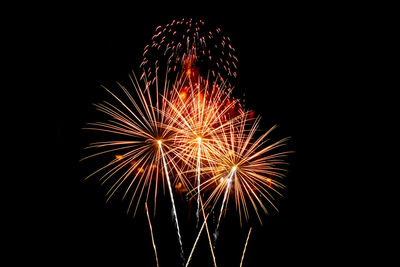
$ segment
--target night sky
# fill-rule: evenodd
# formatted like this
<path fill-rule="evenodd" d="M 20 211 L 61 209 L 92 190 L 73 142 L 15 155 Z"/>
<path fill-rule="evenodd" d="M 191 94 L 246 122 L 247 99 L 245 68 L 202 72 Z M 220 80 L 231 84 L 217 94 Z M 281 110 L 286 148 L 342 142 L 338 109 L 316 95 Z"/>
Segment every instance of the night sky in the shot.
<path fill-rule="evenodd" d="M 341 225 L 346 219 L 337 206 L 339 201 L 328 197 L 338 185 L 333 178 L 335 170 L 324 168 L 328 159 L 323 156 L 334 146 L 333 135 L 327 124 L 336 123 L 337 112 L 330 109 L 338 98 L 336 94 L 340 83 L 334 78 L 343 74 L 340 66 L 346 38 L 337 38 L 343 26 L 338 18 L 327 9 L 315 13 L 307 8 L 287 7 L 276 10 L 263 10 L 264 7 L 251 7 L 252 12 L 238 8 L 232 12 L 222 9 L 213 13 L 195 14 L 191 8 L 189 12 L 149 12 L 149 8 L 97 12 L 86 10 L 69 9 L 48 15 L 39 26 L 45 29 L 42 34 L 46 41 L 39 46 L 47 55 L 45 65 L 48 86 L 52 88 L 49 93 L 53 99 L 47 115 L 54 128 L 54 171 L 46 185 L 45 193 L 40 200 L 43 221 L 36 235 L 43 240 L 35 256 L 54 266 L 61 262 L 72 265 L 95 266 L 102 263 L 111 266 L 155 266 L 154 254 L 143 204 L 135 218 L 125 212 L 127 203 L 116 199 L 106 204 L 105 189 L 95 178 L 83 182 L 84 177 L 97 166 L 95 161 L 79 163 L 84 147 L 91 141 L 91 134 L 80 129 L 98 115 L 92 105 L 109 97 L 100 86 L 114 87 L 116 81 L 128 84 L 131 70 L 137 71 L 142 58 L 143 47 L 149 42 L 155 27 L 168 23 L 175 18 L 189 17 L 200 18 L 221 28 L 231 39 L 239 60 L 238 87 L 244 94 L 246 106 L 262 116 L 261 126 L 265 131 L 277 123 L 278 127 L 272 136 L 275 140 L 290 136 L 287 148 L 296 152 L 287 159 L 290 164 L 283 198 L 277 200 L 279 214 L 270 208 L 271 214 L 262 216 L 263 226 L 254 219 L 240 227 L 233 205 L 221 223 L 216 255 L 218 266 L 239 266 L 241 254 L 249 227 L 253 227 L 243 266 L 274 266 L 292 264 L 319 264 L 335 261 L 351 253 L 351 242 L 338 247 L 334 244 L 341 234 Z M 160 194 L 156 217 L 151 217 L 161 266 L 180 266 L 179 250 L 170 213 L 169 196 Z M 185 201 L 176 200 L 186 257 L 189 253 L 197 233 L 194 228 L 193 205 L 191 216 Z M 203 233 L 189 266 L 213 266 L 207 241 Z"/>

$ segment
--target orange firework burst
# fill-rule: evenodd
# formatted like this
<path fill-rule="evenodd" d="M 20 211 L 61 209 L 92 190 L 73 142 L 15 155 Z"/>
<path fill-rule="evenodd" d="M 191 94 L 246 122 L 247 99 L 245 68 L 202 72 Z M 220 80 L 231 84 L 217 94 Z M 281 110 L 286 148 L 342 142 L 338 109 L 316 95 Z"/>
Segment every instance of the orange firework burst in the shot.
<path fill-rule="evenodd" d="M 137 79 L 130 77 L 139 102 L 133 97 L 125 87 L 119 84 L 125 96 L 129 99 L 129 103 L 125 103 L 114 93 L 104 87 L 114 98 L 119 103 L 119 107 L 107 102 L 95 105 L 97 109 L 111 117 L 108 123 L 101 122 L 91 123 L 86 129 L 102 131 L 115 134 L 119 136 L 124 136 L 124 140 L 91 143 L 88 148 L 107 148 L 103 151 L 96 153 L 84 159 L 106 153 L 114 153 L 124 151 L 107 164 L 93 173 L 89 177 L 101 171 L 106 172 L 100 179 L 105 183 L 111 178 L 116 178 L 107 193 L 108 197 L 107 201 L 125 184 L 123 199 L 132 191 L 128 211 L 130 210 L 134 200 L 138 194 L 135 210 L 135 215 L 143 194 L 147 187 L 146 204 L 148 199 L 152 183 L 154 183 L 154 210 L 155 212 L 158 183 L 159 176 L 163 183 L 166 182 L 172 206 L 172 215 L 174 220 L 180 247 L 180 255 L 183 262 L 185 261 L 179 223 L 175 206 L 170 176 L 171 168 L 175 175 L 176 180 L 187 187 L 186 181 L 179 168 L 169 156 L 170 144 L 174 136 L 174 132 L 168 121 L 174 118 L 168 112 L 169 108 L 164 100 L 168 91 L 166 83 L 162 97 L 159 96 L 157 83 L 155 98 L 150 94 L 149 83 L 145 81 L 146 87 L 142 90 Z"/>
<path fill-rule="evenodd" d="M 209 165 L 215 155 L 220 147 L 220 138 L 215 137 L 222 134 L 227 131 L 231 124 L 238 122 L 244 112 L 240 109 L 237 100 L 231 100 L 228 93 L 231 90 L 225 90 L 224 85 L 219 85 L 215 83 L 210 84 L 208 80 L 205 80 L 200 77 L 194 82 L 189 74 L 183 79 L 179 80 L 173 87 L 173 93 L 172 101 L 166 100 L 169 104 L 168 114 L 172 114 L 173 125 L 168 127 L 174 128 L 175 134 L 175 139 L 173 152 L 176 156 L 176 159 L 181 161 L 187 174 L 192 172 L 196 174 L 196 178 L 192 184 L 197 186 L 197 195 L 200 196 L 200 186 L 202 178 L 202 166 Z M 197 219 L 199 219 L 200 205 L 200 197 L 197 197 Z"/>
<path fill-rule="evenodd" d="M 85 159 L 106 154 L 116 154 L 114 158 L 107 164 L 91 174 L 87 178 L 102 172 L 101 180 L 103 184 L 108 182 L 113 183 L 107 193 L 107 202 L 119 190 L 124 191 L 123 200 L 130 194 L 129 211 L 136 198 L 135 214 L 144 193 L 147 202 L 153 183 L 154 185 L 154 206 L 156 202 L 159 178 L 164 183 L 166 179 L 160 146 L 162 142 L 165 159 L 169 169 L 174 172 L 175 176 L 180 183 L 187 187 L 187 181 L 176 164 L 171 160 L 168 152 L 174 135 L 173 129 L 169 127 L 172 114 L 168 114 L 168 105 L 164 100 L 169 90 L 165 90 L 160 97 L 157 86 L 155 86 L 156 94 L 151 96 L 149 86 L 142 89 L 135 75 L 130 77 L 136 95 L 131 94 L 124 86 L 118 83 L 123 95 L 129 101 L 125 101 L 115 93 L 104 87 L 105 90 L 111 94 L 117 105 L 106 102 L 95 104 L 96 108 L 110 117 L 109 122 L 101 122 L 89 123 L 85 129 L 94 130 L 114 134 L 119 140 L 96 142 L 91 144 L 86 148 L 95 148 L 103 150 L 83 158 Z"/>
<path fill-rule="evenodd" d="M 267 137 L 275 127 L 272 128 L 257 138 L 254 138 L 259 126 L 260 119 L 259 117 L 252 122 L 244 117 L 239 124 L 231 124 L 227 131 L 222 134 L 215 137 L 219 139 L 219 143 L 224 145 L 220 146 L 213 158 L 213 164 L 202 171 L 212 173 L 211 178 L 207 179 L 201 186 L 204 191 L 211 192 L 205 204 L 206 205 L 213 203 L 213 207 L 222 198 L 221 208 L 218 223 L 225 207 L 228 203 L 230 194 L 233 195 L 239 215 L 240 221 L 243 213 L 247 221 L 249 218 L 249 211 L 246 203 L 250 202 L 260 221 L 259 208 L 260 206 L 265 213 L 269 212 L 261 199 L 265 199 L 271 206 L 277 210 L 276 206 L 271 202 L 274 198 L 273 194 L 281 195 L 279 190 L 286 187 L 280 181 L 284 176 L 285 169 L 278 167 L 286 163 L 282 158 L 286 156 L 289 152 L 274 152 L 280 147 L 284 145 L 287 138 L 269 144 L 265 146 L 268 141 Z"/>
<path fill-rule="evenodd" d="M 189 89 L 186 85 L 180 92 L 175 87 L 174 93 L 180 97 L 174 97 L 174 102 L 167 100 L 170 108 L 168 112 L 174 116 L 171 116 L 173 123 L 171 127 L 175 132 L 175 154 L 189 167 L 197 164 L 198 156 L 200 154 L 202 159 L 209 161 L 215 153 L 214 150 L 218 149 L 218 140 L 214 136 L 224 133 L 224 128 L 228 127 L 233 120 L 228 118 L 228 114 L 235 105 L 236 101 L 229 102 L 228 97 L 220 87 L 216 85 L 210 85 L 207 83 L 204 85 L 190 83 Z"/>

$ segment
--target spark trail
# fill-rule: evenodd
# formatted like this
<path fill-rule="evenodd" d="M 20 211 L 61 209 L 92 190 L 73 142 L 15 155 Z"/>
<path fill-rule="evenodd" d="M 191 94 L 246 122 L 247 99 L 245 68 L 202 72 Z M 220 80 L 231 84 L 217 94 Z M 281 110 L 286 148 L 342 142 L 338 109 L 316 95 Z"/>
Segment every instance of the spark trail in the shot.
<path fill-rule="evenodd" d="M 171 184 L 168 172 L 167 164 L 166 164 L 164 152 L 162 147 L 162 143 L 161 140 L 158 140 L 158 143 L 162 156 L 163 163 L 167 180 L 168 187 L 170 195 L 172 207 L 172 212 L 173 218 L 175 221 L 176 230 L 177 230 L 178 239 L 180 247 L 180 255 L 184 264 L 185 261 L 184 254 L 181 236 L 180 231 L 179 224 L 176 211 L 175 204 L 172 191 Z"/>
<path fill-rule="evenodd" d="M 216 242 L 218 235 L 218 231 L 220 222 L 225 204 L 229 190 L 231 186 L 232 180 L 236 171 L 237 167 L 235 166 L 233 166 L 229 177 L 227 180 L 227 185 L 224 196 L 220 211 L 220 212 L 214 234 L 214 241 Z"/>
<path fill-rule="evenodd" d="M 200 205 L 200 196 L 201 198 L 200 191 L 200 186 L 201 164 L 201 137 L 199 137 L 197 138 L 198 144 L 198 148 L 197 167 L 197 191 L 198 195 L 197 200 L 197 213 L 196 211 L 197 222 L 196 227 L 198 228 L 199 221 Z"/>
<path fill-rule="evenodd" d="M 153 234 L 152 227 L 149 214 L 148 210 L 147 201 L 145 204 L 146 214 L 147 216 L 150 229 L 151 236 L 152 242 L 152 243 L 154 250 L 156 262 L 157 267 L 159 267 L 158 257 L 157 254 L 156 244 L 155 243 Z"/>
<path fill-rule="evenodd" d="M 238 267 L 242 267 L 243 261 L 245 254 L 245 253 L 249 239 L 252 229 L 251 227 L 249 230 L 249 231 L 246 241 L 242 255 L 242 257 L 241 259 L 240 266 Z"/>

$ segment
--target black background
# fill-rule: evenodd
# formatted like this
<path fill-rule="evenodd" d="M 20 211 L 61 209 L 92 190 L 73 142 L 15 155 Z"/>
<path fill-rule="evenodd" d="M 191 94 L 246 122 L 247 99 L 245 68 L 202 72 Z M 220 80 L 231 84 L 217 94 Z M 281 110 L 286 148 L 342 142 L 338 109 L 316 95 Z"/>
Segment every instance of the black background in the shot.
<path fill-rule="evenodd" d="M 334 151 L 344 126 L 340 119 L 344 109 L 353 94 L 347 81 L 356 48 L 357 26 L 343 10 L 338 11 L 330 7 L 288 6 L 278 8 L 255 6 L 246 8 L 234 7 L 232 12 L 225 7 L 207 9 L 202 13 L 195 7 L 180 10 L 134 6 L 133 7 L 98 11 L 90 8 L 56 8 L 50 13 L 38 17 L 39 22 L 29 31 L 38 48 L 35 57 L 41 64 L 43 92 L 49 98 L 44 115 L 51 126 L 49 161 L 52 166 L 34 205 L 32 231 L 34 235 L 27 246 L 33 257 L 44 263 L 57 266 L 61 263 L 74 265 L 83 264 L 91 266 L 102 264 L 113 266 L 155 266 L 154 254 L 151 243 L 150 234 L 144 211 L 140 210 L 135 218 L 125 213 L 126 206 L 117 199 L 106 205 L 104 194 L 106 190 L 95 179 L 83 181 L 93 165 L 78 162 L 83 155 L 83 148 L 90 140 L 90 135 L 80 129 L 95 116 L 93 104 L 108 97 L 100 85 L 113 86 L 115 81 L 128 83 L 128 74 L 140 64 L 143 48 L 149 41 L 156 26 L 165 24 L 176 18 L 201 18 L 220 27 L 231 39 L 239 60 L 239 77 L 238 86 L 245 94 L 246 106 L 263 116 L 262 126 L 265 130 L 276 124 L 275 138 L 291 136 L 288 148 L 297 152 L 289 157 L 290 166 L 283 199 L 278 200 L 279 211 L 263 217 L 263 226 L 254 221 L 239 227 L 239 221 L 234 212 L 228 213 L 222 223 L 216 254 L 218 266 L 238 266 L 248 229 L 253 227 L 243 266 L 275 266 L 292 262 L 299 264 L 324 265 L 328 262 L 339 262 L 355 253 L 353 245 L 361 238 L 355 232 L 356 227 L 343 205 L 346 185 L 338 179 L 344 174 L 335 167 Z M 180 262 L 174 227 L 170 218 L 168 196 L 160 195 L 157 216 L 152 218 L 160 266 L 179 266 Z M 186 257 L 189 253 L 195 237 L 194 221 L 181 201 L 177 206 L 181 224 Z M 203 234 L 190 266 L 212 266 L 207 240 Z"/>

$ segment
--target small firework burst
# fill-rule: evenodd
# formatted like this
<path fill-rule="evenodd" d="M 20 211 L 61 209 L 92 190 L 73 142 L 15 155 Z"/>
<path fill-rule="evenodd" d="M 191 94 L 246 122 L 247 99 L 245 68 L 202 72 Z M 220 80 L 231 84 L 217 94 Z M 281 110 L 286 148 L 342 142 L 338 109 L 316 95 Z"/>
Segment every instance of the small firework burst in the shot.
<path fill-rule="evenodd" d="M 189 73 L 194 76 L 199 76 L 206 77 L 209 72 L 213 80 L 220 82 L 235 79 L 237 76 L 238 60 L 235 49 L 231 44 L 231 39 L 222 32 L 221 28 L 215 28 L 210 26 L 202 20 L 188 19 L 184 18 L 180 20 L 173 20 L 164 26 L 158 26 L 156 27 L 150 43 L 145 46 L 143 53 L 143 60 L 140 66 L 143 71 L 143 76 L 149 77 L 149 82 L 154 83 L 156 79 L 156 73 L 162 73 L 167 70 L 170 74 Z"/>
<path fill-rule="evenodd" d="M 259 137 L 255 137 L 259 127 L 260 117 L 253 120 L 247 120 L 246 115 L 240 121 L 240 123 L 231 124 L 226 132 L 214 137 L 218 138 L 221 145 L 213 157 L 213 164 L 202 171 L 211 173 L 211 177 L 205 181 L 202 185 L 203 190 L 209 192 L 209 196 L 205 204 L 206 205 L 213 203 L 212 206 L 222 199 L 218 223 L 231 195 L 233 196 L 241 223 L 242 214 L 248 221 L 249 217 L 248 203 L 250 202 L 261 223 L 261 218 L 259 214 L 259 206 L 266 214 L 268 210 L 264 204 L 263 199 L 267 201 L 277 211 L 277 207 L 273 204 L 274 194 L 281 195 L 280 190 L 286 188 L 282 183 L 282 179 L 285 175 L 285 169 L 281 167 L 286 164 L 283 158 L 290 152 L 277 150 L 284 145 L 288 138 L 285 138 L 275 142 L 270 142 L 268 138 L 271 132 L 276 127 L 273 127 Z"/>

